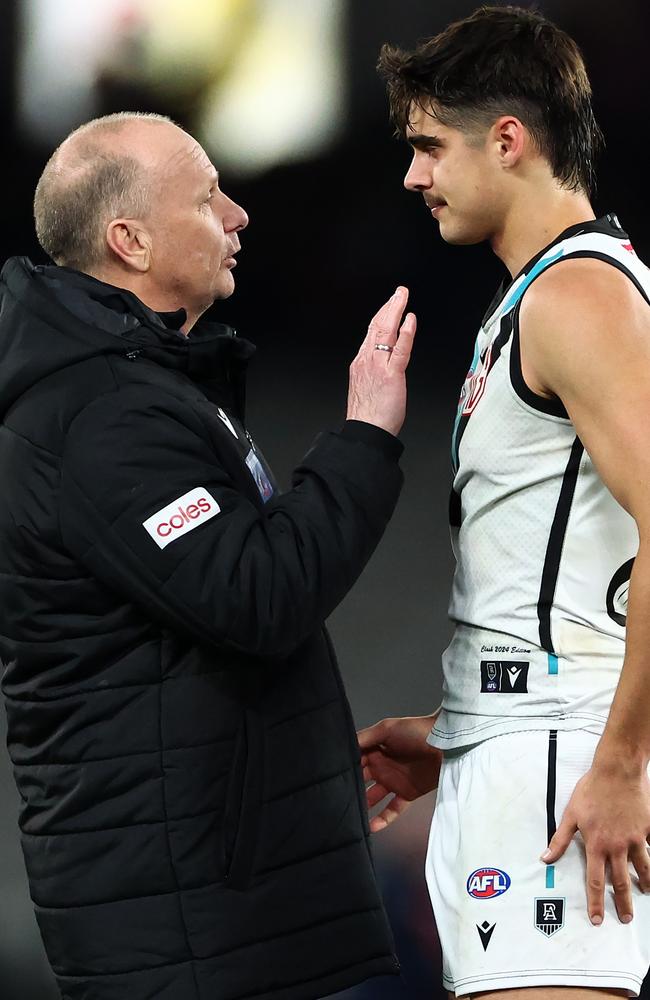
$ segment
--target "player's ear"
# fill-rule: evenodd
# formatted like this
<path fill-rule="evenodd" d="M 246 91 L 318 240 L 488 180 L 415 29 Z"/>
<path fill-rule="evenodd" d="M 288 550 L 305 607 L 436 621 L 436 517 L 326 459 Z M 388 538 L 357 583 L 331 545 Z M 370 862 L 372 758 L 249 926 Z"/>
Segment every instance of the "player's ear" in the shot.
<path fill-rule="evenodd" d="M 494 144 L 500 161 L 504 167 L 511 168 L 518 163 L 524 151 L 527 135 L 525 127 L 521 121 L 514 116 L 504 116 L 497 119 L 492 128 Z"/>

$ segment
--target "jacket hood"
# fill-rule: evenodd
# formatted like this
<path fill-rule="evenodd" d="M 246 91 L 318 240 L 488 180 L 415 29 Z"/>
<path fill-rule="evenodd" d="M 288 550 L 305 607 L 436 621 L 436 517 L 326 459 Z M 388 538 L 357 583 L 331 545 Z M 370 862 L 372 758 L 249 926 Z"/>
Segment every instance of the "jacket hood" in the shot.
<path fill-rule="evenodd" d="M 81 272 L 55 265 L 35 266 L 25 257 L 15 257 L 7 261 L 0 276 L 0 418 L 28 390 L 39 381 L 59 370 L 96 356 L 113 354 L 144 357 L 161 365 L 182 371 L 196 381 L 239 381 L 255 348 L 250 342 L 237 338 L 232 327 L 205 321 L 197 323 L 187 337 L 179 329 L 185 319 L 184 310 L 169 314 L 157 313 L 147 307 L 131 292 L 109 285 Z"/>

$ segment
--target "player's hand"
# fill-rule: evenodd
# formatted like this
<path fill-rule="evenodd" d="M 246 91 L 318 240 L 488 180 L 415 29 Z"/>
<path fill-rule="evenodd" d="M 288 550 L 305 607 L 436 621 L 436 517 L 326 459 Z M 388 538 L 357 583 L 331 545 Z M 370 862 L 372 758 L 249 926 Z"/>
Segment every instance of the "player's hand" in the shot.
<path fill-rule="evenodd" d="M 426 743 L 426 738 L 435 719 L 435 715 L 386 719 L 368 728 L 359 731 L 357 735 L 362 754 L 361 761 L 365 783 L 372 782 L 366 793 L 368 808 L 371 809 L 387 796 L 393 795 L 384 809 L 370 821 L 370 828 L 373 833 L 385 828 L 402 814 L 414 800 L 437 787 L 442 759 L 442 752 Z"/>
<path fill-rule="evenodd" d="M 646 840 L 650 834 L 650 784 L 646 770 L 633 769 L 612 763 L 600 763 L 595 759 L 591 769 L 578 782 L 558 828 L 542 858 L 548 864 L 556 862 L 566 850 L 577 831 L 582 835 L 586 852 L 587 910 L 592 923 L 601 924 L 604 918 L 604 892 L 607 878 L 613 886 L 616 910 L 620 920 L 627 924 L 633 917 L 630 865 L 635 869 L 641 891 L 650 892 L 650 862 Z"/>
<path fill-rule="evenodd" d="M 408 313 L 402 323 L 402 317 L 408 298 L 408 289 L 400 285 L 389 301 L 380 309 L 371 322 L 365 339 L 350 369 L 347 418 L 366 422 L 377 426 L 395 435 L 399 433 L 404 421 L 406 406 L 406 370 L 410 357 L 417 324 L 414 313 Z M 389 350 L 377 349 L 377 345 L 381 345 Z"/>

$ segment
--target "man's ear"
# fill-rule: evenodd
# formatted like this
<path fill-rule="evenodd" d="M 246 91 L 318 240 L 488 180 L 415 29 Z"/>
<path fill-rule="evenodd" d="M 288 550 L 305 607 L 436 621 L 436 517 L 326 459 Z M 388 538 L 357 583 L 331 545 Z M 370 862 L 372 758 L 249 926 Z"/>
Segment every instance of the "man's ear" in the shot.
<path fill-rule="evenodd" d="M 498 156 L 503 166 L 511 168 L 519 162 L 523 153 L 526 141 L 526 129 L 522 122 L 514 116 L 503 115 L 495 122 L 492 129 Z"/>
<path fill-rule="evenodd" d="M 108 225 L 106 232 L 106 241 L 110 251 L 124 263 L 128 268 L 145 274 L 149 269 L 151 262 L 152 241 L 149 234 L 137 220 L 127 219 L 113 219 Z"/>

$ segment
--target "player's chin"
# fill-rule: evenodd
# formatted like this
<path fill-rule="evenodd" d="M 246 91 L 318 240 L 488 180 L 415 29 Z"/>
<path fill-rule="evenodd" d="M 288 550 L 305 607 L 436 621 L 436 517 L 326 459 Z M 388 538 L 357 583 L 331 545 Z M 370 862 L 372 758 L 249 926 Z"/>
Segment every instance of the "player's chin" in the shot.
<path fill-rule="evenodd" d="M 483 234 L 471 229 L 458 226 L 446 226 L 440 225 L 440 235 L 445 242 L 451 245 L 474 245 L 483 242 L 487 237 Z"/>
<path fill-rule="evenodd" d="M 472 245 L 480 243 L 488 238 L 489 233 L 485 231 L 483 226 L 471 220 L 456 217 L 445 217 L 439 219 L 440 234 L 444 241 L 451 245 Z"/>

